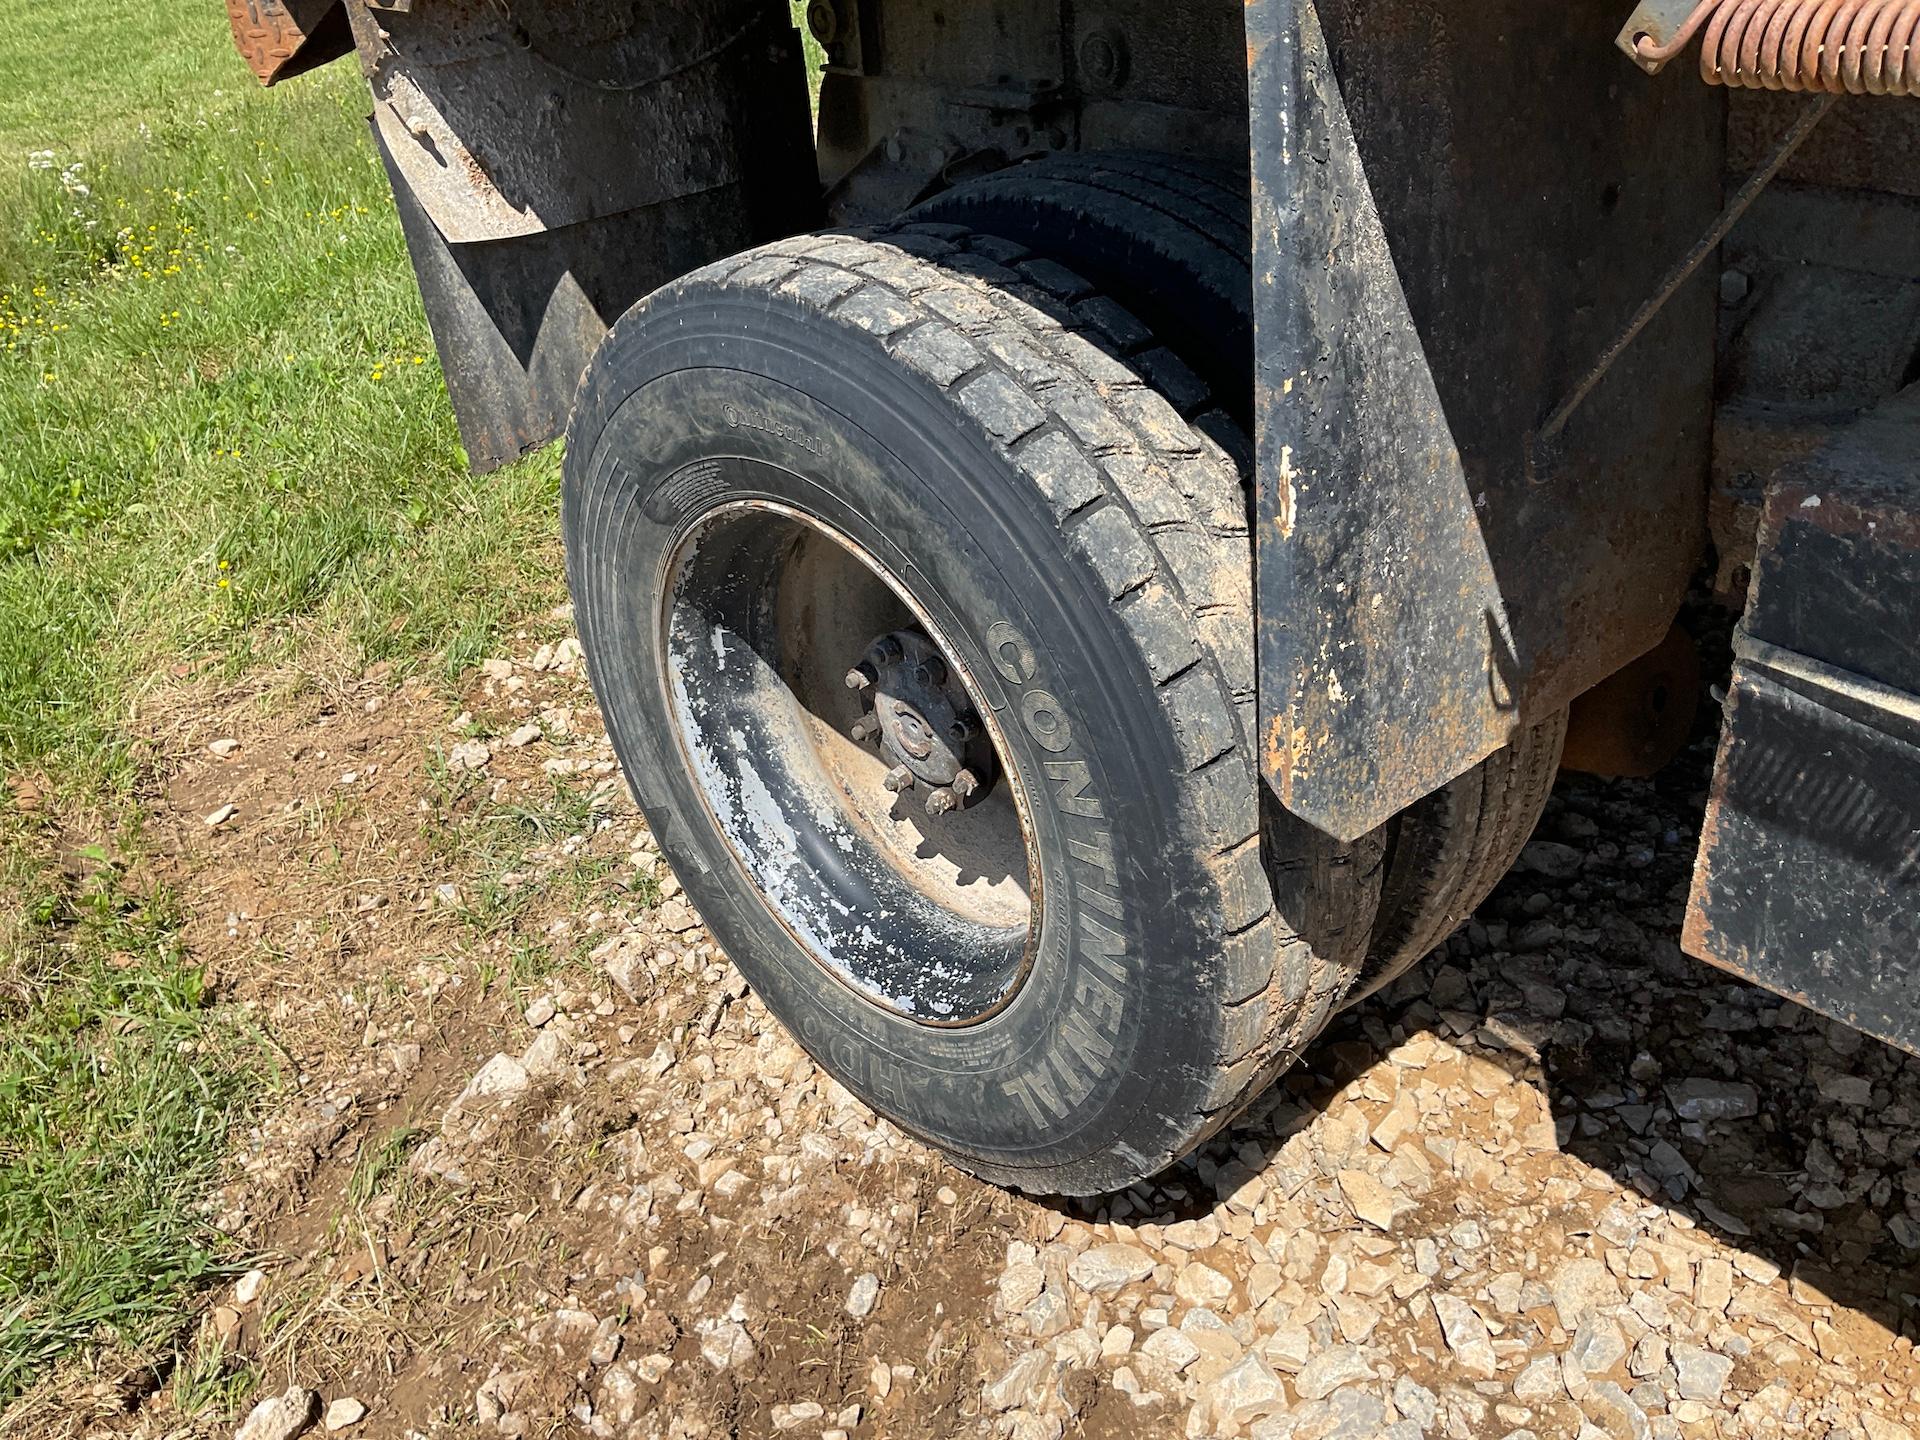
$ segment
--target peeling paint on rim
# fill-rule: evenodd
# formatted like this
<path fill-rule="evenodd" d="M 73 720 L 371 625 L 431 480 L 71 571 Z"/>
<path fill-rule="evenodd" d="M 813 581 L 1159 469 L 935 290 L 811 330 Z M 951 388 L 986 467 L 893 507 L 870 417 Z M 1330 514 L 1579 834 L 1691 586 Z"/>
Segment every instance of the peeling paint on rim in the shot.
<path fill-rule="evenodd" d="M 906 586 L 857 543 L 811 515 L 773 501 L 729 501 L 690 520 L 673 548 L 655 604 L 677 741 L 714 823 L 761 902 L 824 970 L 861 999 L 919 1023 L 949 1028 L 981 1023 L 1006 1008 L 1027 977 L 1040 934 L 1041 894 L 1024 789 L 996 719 L 954 648 Z M 928 823 L 877 784 L 852 783 L 830 713 L 835 701 L 831 689 L 805 684 L 803 659 L 780 648 L 791 636 L 769 612 L 791 572 L 766 559 L 784 549 L 789 560 L 824 539 L 835 549 L 818 551 L 889 607 L 907 612 L 945 657 L 981 715 L 1000 761 L 1006 794 L 973 812 Z M 973 853 L 951 835 L 975 833 L 972 844 L 1006 863 L 998 880 L 984 863 L 968 882 Z M 829 654 L 813 670 L 839 678 L 847 666 Z"/>

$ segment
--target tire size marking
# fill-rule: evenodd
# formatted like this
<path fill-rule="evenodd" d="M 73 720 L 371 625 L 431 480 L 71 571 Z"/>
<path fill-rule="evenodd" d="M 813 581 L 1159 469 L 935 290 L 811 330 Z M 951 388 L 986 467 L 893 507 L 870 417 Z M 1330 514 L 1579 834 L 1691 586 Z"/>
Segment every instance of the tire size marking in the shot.
<path fill-rule="evenodd" d="M 1046 761 L 1047 794 L 1068 825 L 1067 846 L 1079 900 L 1074 943 L 1084 964 L 1076 968 L 1058 1027 L 1059 1043 L 1042 1050 L 1029 1070 L 1002 1083 L 1002 1091 L 1039 1127 L 1070 1117 L 1100 1085 L 1111 1085 L 1133 959 L 1128 955 L 1124 934 L 1102 922 L 1095 910 L 1118 922 L 1126 919 L 1110 831 L 1103 823 L 1106 817 L 1099 797 L 1091 792 L 1092 774 L 1087 761 L 1064 758 Z M 1028 737 L 1051 755 L 1062 756 L 1073 747 L 1075 730 L 1068 712 L 1052 691 L 1025 687 L 1013 703 Z M 1028 687 L 1040 669 L 1034 648 L 1014 626 L 1001 620 L 988 629 L 986 638 L 994 669 L 1013 686 Z"/>

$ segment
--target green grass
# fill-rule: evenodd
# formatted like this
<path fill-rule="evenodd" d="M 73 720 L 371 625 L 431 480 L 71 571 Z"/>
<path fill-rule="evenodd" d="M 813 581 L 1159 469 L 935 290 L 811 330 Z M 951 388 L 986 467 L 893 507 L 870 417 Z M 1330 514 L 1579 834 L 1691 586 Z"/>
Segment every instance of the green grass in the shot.
<path fill-rule="evenodd" d="M 6 0 L 0 7 L 0 167 L 12 167 L 31 150 L 51 148 L 64 152 L 104 134 L 110 140 L 135 129 L 142 120 L 171 111 L 193 112 L 252 83 L 226 45 L 224 12 L 216 0 L 198 4 L 167 0 L 119 0 L 114 5 L 40 4 Z"/>
<path fill-rule="evenodd" d="M 178 1335 L 186 1296 L 234 1263 L 202 1210 L 237 1123 L 264 1088 L 268 1050 L 205 987 L 178 943 L 172 906 L 87 849 L 115 831 L 116 854 L 138 858 L 140 708 L 187 666 L 220 675 L 270 663 L 462 670 L 493 649 L 505 623 L 558 598 L 556 460 L 552 453 L 480 481 L 469 477 L 384 177 L 365 135 L 365 87 L 347 63 L 261 93 L 230 48 L 222 8 L 208 0 L 142 0 L 109 8 L 65 0 L 0 0 L 0 435 L 0 783 L 33 777 L 42 808 L 28 814 L 0 787 L 0 1162 L 0 1406 L 80 1347 L 159 1358 Z"/>
<path fill-rule="evenodd" d="M 16 1396 L 44 1366 L 77 1345 L 110 1340 L 136 1353 L 161 1348 L 177 1328 L 181 1300 L 195 1286 L 230 1269 L 201 1204 L 224 1156 L 226 1124 L 271 1083 L 266 1051 L 226 1014 L 207 1005 L 200 974 L 179 952 L 176 909 L 165 893 L 129 894 L 118 869 L 95 858 L 95 872 L 68 894 L 42 893 L 0 996 L 0 1334 L 0 1408 Z"/>
<path fill-rule="evenodd" d="M 127 73 L 124 108 L 97 75 L 34 73 L 48 21 L 22 19 L 83 8 L 0 0 L 0 74 L 17 80 L 0 113 L 0 431 L 14 440 L 0 456 L 0 765 L 37 766 L 90 784 L 124 777 L 130 710 L 155 679 L 156 657 L 237 666 L 294 656 L 317 635 L 347 663 L 436 661 L 452 673 L 478 659 L 506 619 L 558 594 L 553 542 L 557 467 L 551 453 L 478 482 L 468 475 L 384 177 L 364 133 L 365 90 L 350 66 L 336 66 L 261 93 L 230 53 L 220 9 L 201 0 L 147 0 L 162 41 Z"/>
<path fill-rule="evenodd" d="M 110 1345 L 153 1356 L 178 1339 L 185 1296 L 231 1264 L 200 1207 L 239 1121 L 267 1083 L 269 1046 L 209 994 L 178 942 L 173 902 L 138 885 L 142 710 L 185 675 L 229 677 L 255 666 L 424 668 L 454 677 L 497 647 L 504 626 L 559 599 L 556 452 L 478 480 L 469 477 L 384 175 L 366 137 L 364 84 L 349 61 L 261 92 L 234 53 L 214 0 L 0 0 L 0 482 L 0 1170 L 0 1406 L 78 1350 Z M 527 813 L 497 827 L 501 858 L 538 845 L 546 816 Z M 180 1378 L 192 1395 L 217 1402 L 236 1382 L 218 1365 L 198 1374 L 190 1352 Z M 514 904 L 504 891 L 479 897 L 483 929 Z M 372 1184 L 401 1150 L 370 1159 Z M 97 845 L 111 831 L 118 862 Z"/>

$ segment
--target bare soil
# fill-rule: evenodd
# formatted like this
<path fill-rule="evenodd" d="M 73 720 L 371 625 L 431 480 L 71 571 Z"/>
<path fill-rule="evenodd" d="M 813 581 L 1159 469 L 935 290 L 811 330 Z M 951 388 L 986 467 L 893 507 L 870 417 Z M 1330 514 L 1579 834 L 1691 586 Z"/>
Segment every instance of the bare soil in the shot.
<path fill-rule="evenodd" d="M 151 798 L 150 867 L 186 899 L 188 946 L 285 1058 L 213 1210 L 259 1271 L 211 1296 L 189 1345 L 145 1386 L 108 1373 L 0 1426 L 33 1434 L 229 1435 L 255 1402 L 293 1386 L 366 1407 L 342 1432 L 359 1436 L 1082 1436 L 1375 1437 L 1770 1436 L 1910 1440 L 1919 1432 L 1920 1075 L 1911 1059 L 1683 957 L 1675 944 L 1712 736 L 1653 785 L 1566 779 L 1524 867 L 1424 969 L 1350 1014 L 1239 1124 L 1158 1182 L 1086 1207 L 1039 1203 L 976 1184 L 845 1094 L 769 1017 L 687 906 L 618 776 L 561 615 L 523 631 L 516 659 L 490 662 L 459 697 L 377 673 L 294 694 L 184 692 L 153 725 L 165 781 Z M 1105 1287 L 1085 1268 L 1103 1245 L 1142 1256 L 1138 1277 Z M 1725 1114 L 1681 1114 L 1693 1081 L 1722 1085 Z"/>

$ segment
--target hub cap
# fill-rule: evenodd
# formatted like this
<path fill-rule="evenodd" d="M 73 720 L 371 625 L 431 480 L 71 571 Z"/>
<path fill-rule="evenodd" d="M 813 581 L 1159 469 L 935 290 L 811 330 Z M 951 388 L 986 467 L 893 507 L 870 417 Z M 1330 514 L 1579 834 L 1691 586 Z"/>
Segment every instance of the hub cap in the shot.
<path fill-rule="evenodd" d="M 927 790 L 926 811 L 932 818 L 970 807 L 987 797 L 998 769 L 991 739 L 970 699 L 935 644 L 918 631 L 897 631 L 880 637 L 867 648 L 866 658 L 846 675 L 847 687 L 861 694 L 866 711 L 850 730 L 855 741 L 874 742 L 890 767 L 883 784 L 896 795 L 922 786 Z"/>

